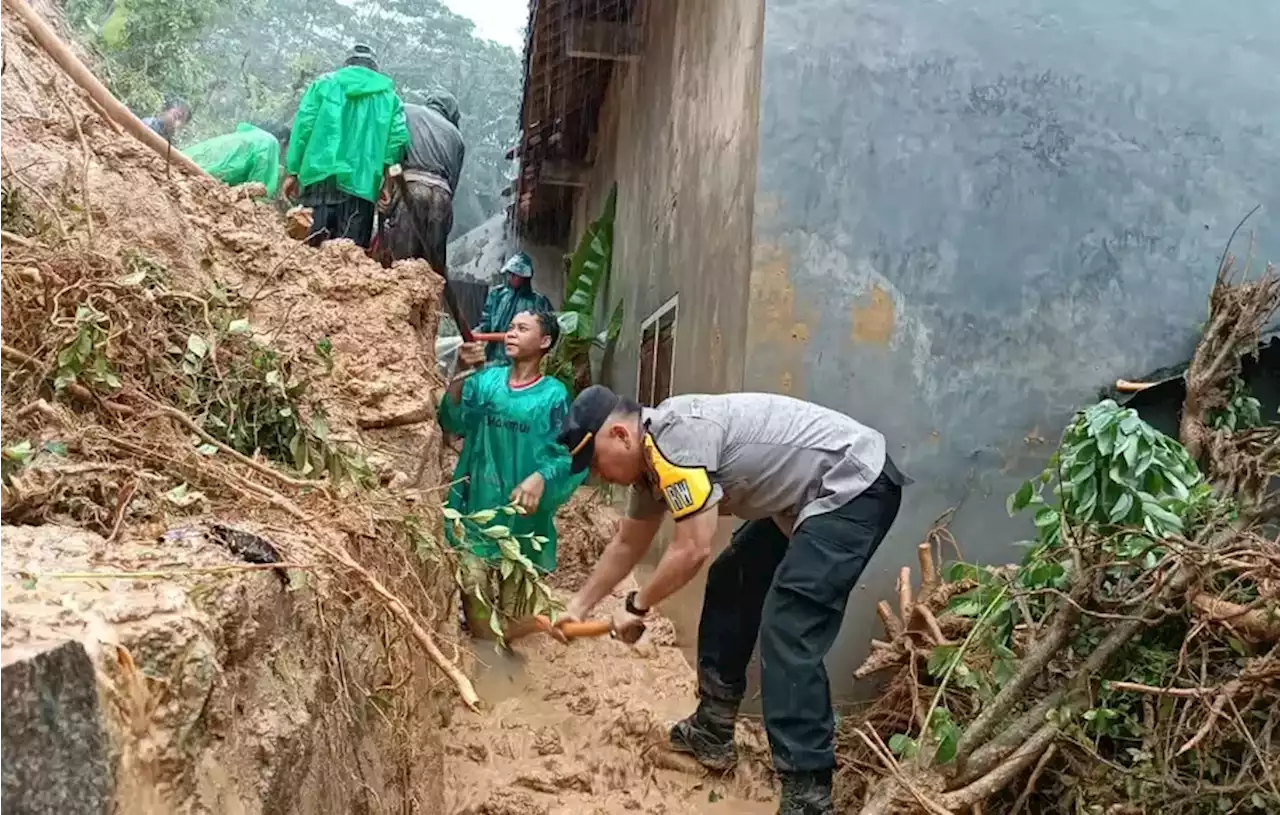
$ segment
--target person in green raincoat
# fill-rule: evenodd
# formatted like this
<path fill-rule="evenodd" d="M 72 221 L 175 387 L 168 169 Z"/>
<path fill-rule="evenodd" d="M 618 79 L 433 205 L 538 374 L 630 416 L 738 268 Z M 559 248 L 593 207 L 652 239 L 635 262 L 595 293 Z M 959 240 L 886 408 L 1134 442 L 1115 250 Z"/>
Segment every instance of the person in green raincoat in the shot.
<path fill-rule="evenodd" d="M 502 283 L 490 291 L 484 303 L 481 320 L 475 331 L 482 333 L 492 333 L 505 332 L 515 316 L 526 310 L 534 313 L 551 312 L 552 308 L 549 298 L 535 292 L 532 287 L 533 265 L 528 255 L 522 251 L 508 260 L 501 269 Z M 508 362 L 505 342 L 488 342 L 485 351 L 485 357 L 488 362 L 503 363 Z"/>
<path fill-rule="evenodd" d="M 300 203 L 313 209 L 313 245 L 334 238 L 348 238 L 367 249 L 372 237 L 375 208 L 388 168 L 402 160 L 409 138 L 402 102 L 396 93 L 394 80 L 378 72 L 372 48 L 357 44 L 342 68 L 319 77 L 305 91 L 294 119 L 286 163 L 285 196 L 292 198 L 301 190 Z"/>
<path fill-rule="evenodd" d="M 183 152 L 205 171 L 229 186 L 258 182 L 265 185 L 268 197 L 274 197 L 280 184 L 281 139 L 267 130 L 248 123 L 240 123 L 234 132 L 211 138 L 186 148 Z M 288 142 L 288 130 L 284 128 L 284 142 Z"/>
<path fill-rule="evenodd" d="M 532 533 L 549 539 L 538 552 L 531 549 L 524 552 L 542 571 L 554 571 L 556 560 L 555 512 L 584 480 L 585 474 L 571 475 L 568 453 L 556 440 L 571 400 L 561 381 L 541 374 L 541 362 L 558 338 L 559 328 L 553 313 L 524 311 L 513 317 L 504 342 L 511 365 L 487 367 L 452 385 L 441 401 L 438 416 L 443 431 L 464 438 L 447 505 L 463 514 L 519 503 L 528 513 L 501 521 L 517 535 Z M 474 367 L 482 362 L 480 343 L 465 344 L 459 351 L 459 367 Z M 499 552 L 495 544 L 480 543 L 479 555 L 486 557 Z"/>
<path fill-rule="evenodd" d="M 514 536 L 533 534 L 547 539 L 538 549 L 521 538 L 522 553 L 545 573 L 555 569 L 557 537 L 554 522 L 556 512 L 585 480 L 586 474 L 571 474 L 571 458 L 556 440 L 571 400 L 561 381 L 541 374 L 541 362 L 559 336 L 559 327 L 551 312 L 522 311 L 511 320 L 504 343 L 511 365 L 489 366 L 450 386 L 439 407 L 438 418 L 443 431 L 465 439 L 448 497 L 448 507 L 464 515 L 514 504 L 524 507 L 524 515 L 499 514 L 496 522 L 509 527 Z M 454 547 L 466 546 L 483 560 L 495 560 L 501 555 L 496 543 L 480 534 L 469 534 L 465 542 L 455 540 L 451 525 L 446 524 L 446 534 Z M 459 350 L 459 367 L 475 367 L 484 363 L 481 343 L 468 343 Z M 484 622 L 476 608 L 469 609 L 474 624 Z"/>

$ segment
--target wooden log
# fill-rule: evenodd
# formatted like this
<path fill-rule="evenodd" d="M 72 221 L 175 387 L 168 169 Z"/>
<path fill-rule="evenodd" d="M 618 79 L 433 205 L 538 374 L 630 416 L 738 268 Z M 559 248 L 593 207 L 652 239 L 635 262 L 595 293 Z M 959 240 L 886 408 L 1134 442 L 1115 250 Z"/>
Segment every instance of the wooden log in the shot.
<path fill-rule="evenodd" d="M 87 93 L 96 105 L 107 113 L 111 120 L 118 124 L 161 156 L 189 172 L 199 175 L 208 175 L 188 157 L 172 147 L 163 137 L 153 131 L 116 98 L 110 92 L 76 56 L 46 21 L 24 0 L 4 0 L 5 4 L 21 19 L 36 40 L 53 58 L 68 76 Z"/>

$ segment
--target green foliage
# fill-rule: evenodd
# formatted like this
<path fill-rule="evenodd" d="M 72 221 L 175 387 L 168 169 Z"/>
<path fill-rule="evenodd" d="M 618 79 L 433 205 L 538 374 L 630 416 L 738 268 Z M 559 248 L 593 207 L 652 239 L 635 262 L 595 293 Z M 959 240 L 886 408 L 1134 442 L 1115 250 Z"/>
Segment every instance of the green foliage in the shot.
<path fill-rule="evenodd" d="M 1263 424 L 1259 400 L 1252 396 L 1246 383 L 1237 376 L 1232 382 L 1232 390 L 1225 407 L 1210 412 L 1208 419 L 1210 426 L 1216 430 L 1225 430 L 1233 432 L 1258 427 Z"/>
<path fill-rule="evenodd" d="M 293 357 L 283 355 L 252 340 L 247 320 L 238 317 L 227 322 L 225 329 L 208 336 L 190 333 L 183 347 L 171 346 L 168 350 L 186 381 L 181 391 L 189 408 L 199 413 L 205 431 L 244 455 L 259 454 L 292 467 L 304 476 L 349 480 L 359 484 L 372 484 L 373 476 L 363 458 L 331 437 L 327 416 L 321 404 L 306 399 L 311 380 Z M 214 359 L 219 348 L 228 350 L 225 368 Z"/>
<path fill-rule="evenodd" d="M 65 8 L 68 21 L 73 27 L 91 34 L 90 41 L 102 55 L 102 70 L 111 89 L 124 103 L 143 115 L 158 113 L 167 95 L 179 95 L 190 100 L 201 95 L 217 78 L 214 66 L 203 51 L 202 39 L 222 15 L 239 13 L 243 4 L 236 0 L 69 0 Z"/>
<path fill-rule="evenodd" d="M 76 332 L 58 352 L 54 383 L 55 389 L 60 392 L 74 383 L 93 389 L 118 390 L 121 384 L 117 374 L 106 355 L 110 324 L 106 315 L 96 309 L 90 301 L 77 307 L 75 318 Z"/>
<path fill-rule="evenodd" d="M 613 230 L 616 213 L 617 188 L 615 183 L 607 197 L 602 214 L 587 227 L 570 259 L 563 310 L 578 315 L 579 322 L 574 331 L 575 336 L 588 340 L 596 334 L 593 318 L 598 298 L 607 283 L 611 268 L 613 241 Z"/>
<path fill-rule="evenodd" d="M 1155 430 L 1130 410 L 1108 399 L 1080 412 L 1064 432 L 1059 448 L 1041 475 L 1023 484 L 1006 502 L 1010 514 L 1025 510 L 1033 511 L 1036 538 L 1017 570 L 996 570 L 956 563 L 947 569 L 950 580 L 973 580 L 977 587 L 952 599 L 945 612 L 975 619 L 1002 593 L 1030 595 L 1022 606 L 1006 596 L 995 606 L 991 623 L 992 636 L 985 646 L 995 659 L 992 672 L 976 680 L 984 692 L 993 692 L 1012 671 L 1012 631 L 1028 611 L 1038 617 L 1053 607 L 1053 592 L 1067 592 L 1073 578 L 1074 560 L 1064 538 L 1096 540 L 1108 564 L 1100 589 L 1120 595 L 1156 566 L 1167 550 L 1166 538 L 1187 534 L 1219 501 L 1182 445 Z"/>
<path fill-rule="evenodd" d="M 1064 433 L 1061 446 L 1039 479 L 1025 483 L 1007 500 L 1010 513 L 1033 507 L 1038 540 L 1052 548 L 1061 543 L 1064 515 L 1069 525 L 1088 525 L 1104 535 L 1128 527 L 1141 532 L 1129 542 L 1142 539 L 1150 541 L 1186 532 L 1184 520 L 1193 520 L 1212 498 L 1212 492 L 1194 461 L 1179 443 L 1155 430 L 1139 418 L 1135 410 L 1120 407 L 1109 399 L 1082 411 Z M 1045 484 L 1055 481 L 1056 504 L 1048 504 L 1041 494 Z"/>
<path fill-rule="evenodd" d="M 324 363 L 327 371 L 331 373 L 334 365 L 334 359 L 333 355 L 334 351 L 332 341 L 329 337 L 325 336 L 316 342 L 314 348 L 317 355 Z"/>
<path fill-rule="evenodd" d="M 919 749 L 919 745 L 915 740 L 904 734 L 899 733 L 891 736 L 888 742 L 888 746 L 894 754 L 902 758 L 913 759 L 918 755 Z"/>
<path fill-rule="evenodd" d="M 545 579 L 545 575 L 521 550 L 522 542 L 538 552 L 547 541 L 545 537 L 532 534 L 515 535 L 508 526 L 493 522 L 502 518 L 524 514 L 523 508 L 516 505 L 507 506 L 464 514 L 447 507 L 443 510 L 446 523 L 450 524 L 462 556 L 456 572 L 457 583 L 464 594 L 480 602 L 489 612 L 489 623 L 492 631 L 500 640 L 504 635 L 505 622 L 537 615 L 552 616 L 559 608 Z M 487 560 L 475 555 L 469 542 L 497 545 L 499 554 L 494 560 Z"/>
<path fill-rule="evenodd" d="M 939 684 L 929 715 L 927 739 L 934 746 L 933 765 L 952 760 L 963 728 L 951 712 L 992 700 L 1018 670 L 1018 627 L 1041 627 L 1073 588 L 1078 554 L 1086 568 L 1100 568 L 1096 601 L 1119 604 L 1166 555 L 1170 537 L 1191 535 L 1219 501 L 1183 447 L 1145 423 L 1132 411 L 1107 400 L 1078 413 L 1044 471 L 1009 497 L 1009 513 L 1031 510 L 1037 533 L 1019 567 L 989 568 L 956 562 L 945 569 L 948 582 L 972 582 L 973 588 L 954 597 L 942 612 L 975 621 L 963 645 L 937 645 L 928 656 L 927 671 Z M 1164 687 L 1170 678 L 1185 628 L 1151 628 L 1118 659 L 1125 680 Z M 1140 738 L 1140 700 L 1106 689 L 1080 722 L 1081 738 Z M 1085 617 L 1075 631 L 1074 654 L 1089 654 L 1108 632 L 1105 622 Z M 917 754 L 924 744 L 900 733 L 899 755 Z"/>
<path fill-rule="evenodd" d="M 953 720 L 949 711 L 944 707 L 938 707 L 933 710 L 929 723 L 930 735 L 937 744 L 934 760 L 936 764 L 945 764 L 950 762 L 955 758 L 958 741 L 962 732 L 960 726 Z"/>
<path fill-rule="evenodd" d="M 5 446 L 0 451 L 0 477 L 5 485 L 9 485 L 11 476 L 26 466 L 34 455 L 34 447 L 28 439 L 14 444 Z"/>
<path fill-rule="evenodd" d="M 612 268 L 613 231 L 616 214 L 616 184 L 610 190 L 602 214 L 587 227 L 570 259 L 561 319 L 563 332 L 556 350 L 548 364 L 549 373 L 562 381 L 572 394 L 591 384 L 589 354 L 593 345 L 599 342 L 598 319 L 603 314 L 597 309 L 606 304 L 601 296 L 607 291 Z M 611 312 L 604 331 L 604 345 L 607 350 L 616 341 L 621 329 L 624 311 L 620 300 Z"/>

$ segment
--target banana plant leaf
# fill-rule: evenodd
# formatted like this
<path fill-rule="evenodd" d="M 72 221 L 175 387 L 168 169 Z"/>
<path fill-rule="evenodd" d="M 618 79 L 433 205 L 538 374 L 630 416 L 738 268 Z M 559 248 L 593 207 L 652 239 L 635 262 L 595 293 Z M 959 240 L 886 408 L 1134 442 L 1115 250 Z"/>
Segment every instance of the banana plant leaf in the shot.
<path fill-rule="evenodd" d="M 622 330 L 623 308 L 621 301 L 615 306 L 604 329 L 600 331 L 599 322 L 604 316 L 595 314 L 603 292 L 607 291 L 612 267 L 613 229 L 616 212 L 616 184 L 610 191 L 602 214 L 588 226 L 570 258 L 563 307 L 558 318 L 562 337 L 547 371 L 563 382 L 573 394 L 591 384 L 590 348 L 605 347 L 607 355 Z"/>
<path fill-rule="evenodd" d="M 594 317 L 596 303 L 601 291 L 607 288 L 611 267 L 613 244 L 613 229 L 616 210 L 616 184 L 610 191 L 603 214 L 588 226 L 571 258 L 563 311 L 578 314 L 577 322 L 572 333 L 576 339 L 591 340 L 597 332 Z"/>

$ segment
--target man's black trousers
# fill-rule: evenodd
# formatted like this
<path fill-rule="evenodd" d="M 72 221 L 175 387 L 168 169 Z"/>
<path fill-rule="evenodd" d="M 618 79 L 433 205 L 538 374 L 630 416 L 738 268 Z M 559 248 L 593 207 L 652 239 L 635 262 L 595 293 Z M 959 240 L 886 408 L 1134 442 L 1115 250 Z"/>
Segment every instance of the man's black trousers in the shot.
<path fill-rule="evenodd" d="M 301 203 L 313 209 L 312 233 L 308 241 L 312 246 L 318 246 L 324 241 L 342 238 L 347 238 L 366 250 L 371 242 L 374 223 L 375 203 L 339 190 L 334 179 L 330 178 L 306 188 L 301 195 Z"/>
<path fill-rule="evenodd" d="M 758 636 L 762 668 L 763 713 L 775 766 L 781 772 L 818 771 L 834 767 L 834 720 L 824 659 L 840 631 L 849 595 L 870 558 L 889 530 L 900 506 L 902 488 L 882 473 L 867 490 L 839 509 L 804 520 L 788 538 L 771 519 L 748 521 L 734 535 L 730 544 L 710 565 L 698 637 L 699 693 L 704 705 L 736 710 L 746 690 L 746 669 Z"/>

